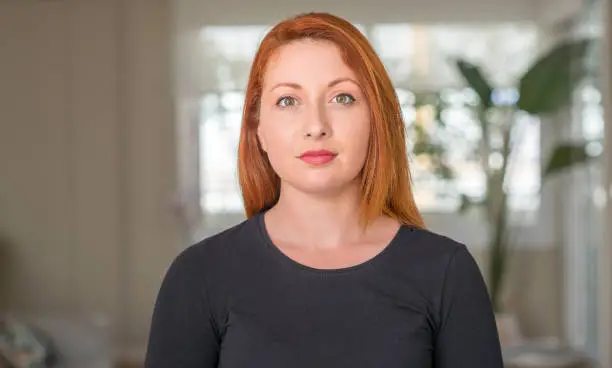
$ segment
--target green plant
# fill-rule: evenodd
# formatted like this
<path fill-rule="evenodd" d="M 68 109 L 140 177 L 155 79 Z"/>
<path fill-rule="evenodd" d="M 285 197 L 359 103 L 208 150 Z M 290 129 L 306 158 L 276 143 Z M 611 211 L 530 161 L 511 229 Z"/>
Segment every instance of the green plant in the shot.
<path fill-rule="evenodd" d="M 519 79 L 516 86 L 519 92 L 517 101 L 509 106 L 496 106 L 493 102 L 492 96 L 494 88 L 485 77 L 479 67 L 464 60 L 455 60 L 457 69 L 469 87 L 475 91 L 480 101 L 475 109 L 482 132 L 483 139 L 479 147 L 482 169 L 486 176 L 487 196 L 481 204 L 485 208 L 490 237 L 489 243 L 490 248 L 489 261 L 486 278 L 492 303 L 496 312 L 500 312 L 500 297 L 506 272 L 508 267 L 510 243 L 508 213 L 508 194 L 504 185 L 514 150 L 522 141 L 516 138 L 515 131 L 518 114 L 526 113 L 540 117 L 549 116 L 570 105 L 573 92 L 577 83 L 583 79 L 586 70 L 582 61 L 590 45 L 590 40 L 564 40 L 538 58 Z M 556 147 L 542 172 L 542 183 L 549 177 L 568 168 L 584 163 L 592 158 L 587 152 L 585 143 L 564 143 Z M 489 157 L 495 152 L 501 155 L 501 167 L 492 167 L 489 163 Z M 502 137 L 501 147 L 495 148 L 491 146 L 491 137 L 495 134 Z M 465 198 L 463 209 L 476 204 Z"/>

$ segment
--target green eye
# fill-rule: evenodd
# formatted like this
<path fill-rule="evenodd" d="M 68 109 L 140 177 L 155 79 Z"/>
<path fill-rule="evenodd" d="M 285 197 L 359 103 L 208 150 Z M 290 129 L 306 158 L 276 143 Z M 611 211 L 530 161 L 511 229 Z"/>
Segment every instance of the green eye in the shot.
<path fill-rule="evenodd" d="M 347 105 L 351 104 L 355 102 L 355 98 L 349 94 L 343 93 L 344 94 L 340 94 L 334 97 L 334 102 L 345 105 Z"/>
<path fill-rule="evenodd" d="M 283 107 L 287 107 L 292 106 L 297 104 L 297 100 L 293 97 L 289 96 L 284 96 L 280 98 L 279 98 L 277 102 L 276 103 L 277 106 Z"/>

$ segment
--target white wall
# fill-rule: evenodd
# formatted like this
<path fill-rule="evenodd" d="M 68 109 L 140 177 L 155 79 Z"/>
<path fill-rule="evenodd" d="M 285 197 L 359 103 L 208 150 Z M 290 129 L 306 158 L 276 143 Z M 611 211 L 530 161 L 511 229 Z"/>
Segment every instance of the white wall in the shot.
<path fill-rule="evenodd" d="M 101 312 L 112 318 L 122 340 L 141 343 L 148 327 L 151 304 L 166 266 L 178 249 L 178 225 L 171 206 L 176 189 L 176 165 L 171 84 L 171 7 L 169 1 L 134 0 L 128 1 L 93 0 L 92 1 L 0 2 L 0 43 L 2 47 L 0 69 L 0 229 L 15 241 L 10 253 L 12 268 L 11 304 L 16 308 L 35 312 Z"/>
<path fill-rule="evenodd" d="M 603 8 L 605 13 L 603 17 L 605 27 L 605 31 L 602 69 L 604 106 L 605 110 L 605 128 L 604 167 L 605 179 L 604 187 L 608 192 L 609 197 L 607 202 L 605 222 L 608 226 L 604 229 L 605 241 L 601 248 L 601 256 L 599 260 L 599 271 L 598 275 L 600 282 L 598 290 L 599 294 L 599 321 L 601 327 L 599 331 L 599 349 L 602 360 L 602 367 L 612 367 L 612 361 L 612 263 L 612 143 L 612 124 L 609 124 L 612 120 L 612 23 L 612 0 L 605 0 Z"/>
<path fill-rule="evenodd" d="M 537 1 L 532 1 L 537 19 L 540 24 L 552 24 L 566 20 L 573 15 L 579 13 L 584 5 L 584 2 L 579 0 L 535 0 Z"/>
<path fill-rule="evenodd" d="M 72 225 L 69 220 L 74 217 L 69 186 L 69 153 L 66 149 L 70 137 L 66 135 L 69 119 L 67 87 L 66 80 L 68 42 L 63 36 L 67 33 L 67 16 L 60 6 L 42 6 L 36 9 L 14 5 L 3 5 L 0 15 L 0 36 L 2 40 L 2 57 L 0 97 L 0 164 L 2 176 L 0 196 L 1 226 L 20 242 L 19 246 L 11 250 L 15 268 L 19 275 L 15 285 L 20 289 L 18 302 L 32 304 L 44 301 L 49 309 L 64 309 L 73 301 L 72 278 L 74 271 L 71 260 L 66 257 L 73 252 Z M 38 289 L 38 295 L 25 291 Z M 45 280 L 44 287 L 39 280 Z"/>
<path fill-rule="evenodd" d="M 549 23 L 564 18 L 582 4 L 579 0 L 518 0 L 514 1 L 496 0 L 485 1 L 481 0 L 464 0 L 458 1 L 436 0 L 380 0 L 376 2 L 362 1 L 343 2 L 339 1 L 311 0 L 306 2 L 265 0 L 256 1 L 226 0 L 221 2 L 193 0 L 182 0 L 177 2 L 184 11 L 185 19 L 188 23 L 197 25 L 206 24 L 210 25 L 271 24 L 282 18 L 309 11 L 322 11 L 331 12 L 347 18 L 353 22 L 413 22 L 417 23 L 450 22 L 532 21 Z"/>

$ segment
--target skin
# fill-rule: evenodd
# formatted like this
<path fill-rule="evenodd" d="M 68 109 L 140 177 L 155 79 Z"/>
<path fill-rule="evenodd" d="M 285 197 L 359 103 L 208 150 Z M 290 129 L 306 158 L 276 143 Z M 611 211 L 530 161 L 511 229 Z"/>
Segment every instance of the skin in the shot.
<path fill-rule="evenodd" d="M 338 47 L 327 41 L 299 40 L 283 46 L 269 62 L 264 77 L 259 119 L 258 138 L 273 168 L 281 179 L 281 190 L 279 202 L 265 214 L 266 227 L 275 245 L 288 256 L 298 262 L 314 268 L 329 269 L 347 267 L 365 262 L 383 250 L 396 234 L 400 226 L 398 222 L 382 215 L 365 229 L 359 226 L 359 210 L 361 198 L 359 190 L 360 174 L 365 162 L 371 130 L 370 108 L 355 73 L 344 62 Z M 326 149 L 337 154 L 334 160 L 324 165 L 311 165 L 298 158 L 304 151 Z"/>

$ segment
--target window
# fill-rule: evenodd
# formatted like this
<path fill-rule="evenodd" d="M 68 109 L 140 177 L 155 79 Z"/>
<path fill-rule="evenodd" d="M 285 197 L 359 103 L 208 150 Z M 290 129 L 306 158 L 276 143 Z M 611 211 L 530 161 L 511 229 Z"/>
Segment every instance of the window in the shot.
<path fill-rule="evenodd" d="M 571 171 L 563 187 L 566 204 L 566 219 L 561 234 L 564 244 L 564 268 L 565 320 L 567 340 L 572 345 L 584 351 L 594 358 L 605 359 L 609 341 L 601 340 L 602 332 L 609 328 L 600 317 L 610 311 L 601 307 L 602 288 L 607 288 L 607 279 L 601 277 L 601 270 L 608 268 L 608 257 L 602 257 L 603 251 L 608 245 L 603 236 L 607 220 L 605 210 L 607 191 L 602 187 L 605 160 L 598 160 Z M 588 141 L 587 150 L 589 154 L 598 155 L 603 151 L 604 125 L 603 98 L 599 86 L 602 79 L 602 43 L 605 25 L 602 9 L 606 5 L 601 0 L 589 0 L 584 2 L 578 22 L 570 32 L 579 37 L 589 37 L 599 41 L 592 44 L 584 64 L 589 72 L 587 77 L 575 92 L 572 109 L 573 119 L 569 125 L 571 138 L 579 142 Z M 602 366 L 610 366 L 606 362 L 602 362 Z"/>
<path fill-rule="evenodd" d="M 416 128 L 424 129 L 445 152 L 446 164 L 456 175 L 450 179 L 433 172 L 426 156 L 416 157 L 410 155 L 417 202 L 423 211 L 454 212 L 461 203 L 462 195 L 478 199 L 485 195 L 485 178 L 474 152 L 481 135 L 480 127 L 470 108 L 476 102 L 476 95 L 464 86 L 448 59 L 461 57 L 484 66 L 484 70 L 499 88 L 494 96 L 500 104 L 517 96 L 511 84 L 527 67 L 536 53 L 537 33 L 534 27 L 522 25 L 450 26 L 398 24 L 383 24 L 360 28 L 368 37 L 384 63 L 395 85 L 409 134 L 409 152 L 413 152 Z M 200 139 L 201 206 L 204 212 L 210 214 L 242 212 L 242 202 L 237 179 L 237 148 L 244 95 L 243 89 L 247 82 L 250 65 L 259 42 L 268 28 L 262 27 L 208 27 L 202 30 L 201 36 L 207 71 L 203 73 L 205 88 L 201 98 Z M 510 204 L 513 209 L 530 211 L 538 208 L 540 179 L 540 145 L 539 122 L 525 115 L 518 123 L 520 127 L 521 149 L 517 151 L 508 186 L 511 193 Z M 444 106 L 438 120 L 429 107 L 420 105 L 416 100 L 418 94 L 436 92 Z M 490 160 L 494 162 L 497 157 L 493 154 Z"/>

